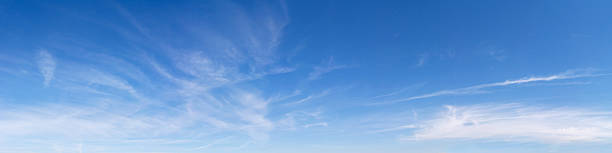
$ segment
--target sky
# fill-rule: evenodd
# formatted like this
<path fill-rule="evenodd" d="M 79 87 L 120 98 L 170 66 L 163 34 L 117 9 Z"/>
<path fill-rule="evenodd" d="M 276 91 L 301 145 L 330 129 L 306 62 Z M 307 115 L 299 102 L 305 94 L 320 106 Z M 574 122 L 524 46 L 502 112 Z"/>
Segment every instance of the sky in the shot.
<path fill-rule="evenodd" d="M 541 0 L 497 1 L 406 1 L 327 0 L 195 1 L 63 1 L 1 0 L 0 5 L 0 153 L 287 153 L 381 153 L 586 153 L 605 153 L 612 149 L 612 11 L 612 1 Z"/>

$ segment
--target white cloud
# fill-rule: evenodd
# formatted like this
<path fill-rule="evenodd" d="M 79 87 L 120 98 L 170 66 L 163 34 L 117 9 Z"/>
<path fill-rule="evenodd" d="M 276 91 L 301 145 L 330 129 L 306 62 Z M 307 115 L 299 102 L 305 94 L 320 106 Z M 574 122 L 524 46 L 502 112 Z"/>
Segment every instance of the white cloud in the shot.
<path fill-rule="evenodd" d="M 252 138 L 256 140 L 267 140 L 269 136 L 268 136 L 267 132 L 274 128 L 274 123 L 267 118 L 266 119 L 267 111 L 267 106 L 269 102 L 256 95 L 248 93 L 242 93 L 235 97 L 239 103 L 243 106 L 236 112 L 239 119 L 247 123 L 241 125 L 240 129 L 246 131 L 248 135 Z"/>
<path fill-rule="evenodd" d="M 107 86 L 126 91 L 127 92 L 131 94 L 135 94 L 137 93 L 133 87 L 126 81 L 115 76 L 108 74 L 95 70 L 90 70 L 90 71 L 80 76 L 82 80 L 87 81 L 88 84 L 95 84 Z"/>
<path fill-rule="evenodd" d="M 394 96 L 405 92 L 409 90 L 413 90 L 417 88 L 420 88 L 426 84 L 424 83 L 420 83 L 412 85 L 405 87 L 399 90 L 384 94 L 376 96 L 375 96 L 369 99 L 375 99 L 387 97 Z"/>
<path fill-rule="evenodd" d="M 261 78 L 270 75 L 292 72 L 294 68 L 281 66 L 277 63 L 279 55 L 276 53 L 277 47 L 280 43 L 284 28 L 288 23 L 288 18 L 269 7 L 262 7 L 265 11 L 250 12 L 232 4 L 223 6 L 232 12 L 226 26 L 216 29 L 207 29 L 211 26 L 200 25 L 201 22 L 183 25 L 190 34 L 196 34 L 196 41 L 204 46 L 193 46 L 197 49 L 186 49 L 182 46 L 178 49 L 168 46 L 170 56 L 173 63 L 167 64 L 159 64 L 153 59 L 148 59 L 153 68 L 162 76 L 168 79 L 174 88 L 170 89 L 167 94 L 185 103 L 183 107 L 177 109 L 185 109 L 190 120 L 197 122 L 203 126 L 210 126 L 211 130 L 205 131 L 234 132 L 246 135 L 250 138 L 257 141 L 266 141 L 269 137 L 268 133 L 276 127 L 276 123 L 270 120 L 267 116 L 270 102 L 281 99 L 287 96 L 271 97 L 265 97 L 254 89 L 242 89 L 234 85 L 244 82 Z M 238 31 L 235 33 L 217 33 L 225 30 Z"/>
<path fill-rule="evenodd" d="M 307 128 L 314 126 L 327 126 L 325 122 L 319 122 L 312 124 L 300 124 L 303 122 L 309 122 L 320 121 L 322 112 L 320 110 L 318 111 L 310 112 L 300 111 L 296 111 L 285 114 L 285 117 L 277 122 L 276 124 L 279 129 L 288 130 L 296 130 L 300 127 Z"/>
<path fill-rule="evenodd" d="M 420 55 L 417 65 L 419 67 L 423 66 L 427 61 L 428 57 L 429 59 L 429 54 L 423 54 L 421 55 Z"/>
<path fill-rule="evenodd" d="M 94 102 L 86 102 L 91 104 L 86 105 L 68 106 L 70 104 L 57 104 L 7 107 L 0 112 L 3 117 L 0 121 L 0 137 L 7 138 L 34 135 L 41 137 L 61 137 L 65 139 L 85 139 L 93 141 L 102 141 L 106 139 L 115 139 L 122 140 L 134 138 L 162 138 L 166 136 L 175 136 L 221 132 L 235 134 L 243 134 L 256 141 L 265 141 L 269 138 L 268 133 L 276 127 L 276 123 L 266 117 L 268 110 L 267 105 L 268 101 L 257 94 L 246 92 L 233 92 L 226 107 L 221 107 L 199 100 L 191 102 L 184 106 L 174 107 L 164 107 L 165 112 L 146 113 L 152 109 L 157 110 L 159 106 L 150 107 L 113 100 L 109 100 Z M 140 109 L 144 111 L 133 112 Z"/>
<path fill-rule="evenodd" d="M 588 70 L 570 70 L 563 73 L 558 74 L 549 76 L 541 77 L 531 77 L 514 80 L 508 80 L 501 82 L 491 83 L 478 85 L 462 88 L 448 90 L 444 90 L 422 95 L 414 96 L 395 100 L 383 102 L 375 103 L 373 104 L 388 104 L 393 103 L 410 101 L 420 99 L 449 95 L 458 95 L 475 94 L 484 93 L 488 92 L 481 89 L 504 86 L 521 84 L 533 82 L 538 82 L 559 80 L 577 78 L 585 77 L 598 76 L 598 75 L 592 73 L 592 70 L 586 69 Z"/>
<path fill-rule="evenodd" d="M 195 52 L 184 56 L 177 65 L 179 69 L 189 74 L 205 81 L 211 85 L 207 86 L 215 86 L 235 80 L 239 79 L 239 75 L 236 67 L 227 65 L 213 60 L 205 56 L 203 52 Z"/>
<path fill-rule="evenodd" d="M 449 139 L 478 139 L 498 141 L 534 142 L 547 143 L 588 142 L 607 140 L 612 139 L 612 112 L 600 112 L 580 109 L 558 108 L 548 108 L 530 107 L 517 104 L 498 104 L 496 105 L 478 105 L 458 107 L 456 106 L 446 106 L 447 111 L 432 119 L 421 122 L 415 125 L 411 125 L 405 128 L 417 128 L 411 136 L 401 138 L 404 140 L 426 140 Z"/>
<path fill-rule="evenodd" d="M 217 139 L 208 144 L 201 146 L 198 147 L 192 150 L 202 150 L 207 149 L 215 145 L 226 143 L 228 143 L 226 142 L 233 138 L 232 136 L 227 136 L 229 137 L 225 137 L 223 138 Z"/>
<path fill-rule="evenodd" d="M 304 128 L 317 127 L 327 127 L 328 125 L 328 123 L 326 122 L 321 122 L 317 123 L 307 124 L 303 126 Z"/>
<path fill-rule="evenodd" d="M 186 104 L 184 108 L 191 120 L 200 121 L 218 131 L 231 132 L 238 132 L 249 136 L 252 140 L 263 141 L 268 139 L 268 132 L 276 128 L 276 123 L 270 120 L 267 116 L 270 101 L 283 100 L 285 96 L 266 98 L 255 90 L 244 90 L 234 86 L 238 83 L 261 78 L 270 75 L 292 72 L 294 68 L 281 66 L 277 63 L 278 59 L 277 48 L 282 39 L 283 31 L 289 20 L 286 14 L 267 6 L 255 12 L 251 12 L 233 4 L 223 5 L 233 15 L 229 16 L 229 22 L 221 21 L 228 25 L 216 30 L 205 24 L 200 26 L 201 22 L 185 24 L 186 30 L 192 34 L 196 34 L 196 41 L 204 46 L 195 46 L 196 49 L 175 49 L 170 46 L 168 48 L 173 63 L 166 65 L 159 64 L 152 59 L 149 60 L 155 70 L 164 77 L 171 81 L 177 89 L 168 93 Z M 225 30 L 238 31 L 235 33 L 218 33 Z M 180 73 L 171 70 L 178 69 Z M 280 7 L 286 7 L 282 3 Z"/>
<path fill-rule="evenodd" d="M 39 52 L 38 59 L 38 65 L 40 72 L 42 75 L 44 79 L 44 85 L 47 86 L 48 86 L 50 82 L 53 78 L 54 76 L 54 72 L 56 67 L 56 63 L 52 55 L 46 50 L 42 50 Z"/>
<path fill-rule="evenodd" d="M 150 131 L 153 129 L 163 130 L 157 126 L 162 127 L 163 123 L 155 121 L 154 117 L 129 117 L 129 115 L 120 113 L 120 110 L 115 110 L 111 114 L 111 110 L 99 109 L 100 106 L 84 107 L 74 107 L 62 105 L 47 105 L 43 106 L 33 106 L 25 108 L 18 108 L 14 110 L 5 110 L 0 114 L 5 117 L 0 121 L 0 136 L 6 137 L 15 136 L 33 135 L 44 136 L 60 136 L 66 138 L 71 138 L 96 137 L 100 138 L 109 137 L 121 137 L 127 135 L 142 134 L 141 136 L 147 135 L 141 131 Z"/>
<path fill-rule="evenodd" d="M 313 99 L 314 99 L 326 96 L 327 95 L 330 93 L 330 89 L 326 90 L 325 90 L 317 94 L 307 96 L 307 97 L 300 99 L 299 100 L 288 103 L 285 105 L 295 105 L 304 103 L 312 100 Z"/>
<path fill-rule="evenodd" d="M 505 50 L 503 49 L 490 48 L 490 51 L 489 49 L 488 54 L 492 57 L 497 61 L 499 62 L 503 62 L 507 57 L 505 54 Z"/>
<path fill-rule="evenodd" d="M 414 125 L 401 125 L 403 126 L 393 127 L 394 128 L 389 128 L 378 130 L 373 131 L 370 133 L 378 133 L 389 132 L 402 130 L 416 128 L 416 126 Z"/>
<path fill-rule="evenodd" d="M 283 15 L 271 7 L 263 6 L 259 9 L 251 10 L 232 4 L 223 6 L 228 8 L 214 13 L 227 14 L 228 19 L 221 20 L 225 26 L 218 29 L 204 29 L 212 26 L 199 26 L 204 22 L 185 23 L 184 28 L 173 32 L 187 32 L 184 42 L 193 42 L 193 46 L 176 46 L 166 43 L 167 38 L 151 33 L 149 29 L 157 29 L 152 26 L 145 26 L 135 19 L 138 14 L 132 14 L 117 3 L 117 9 L 130 23 L 144 39 L 126 36 L 129 32 L 121 34 L 134 46 L 160 47 L 161 52 L 138 54 L 121 54 L 122 59 L 98 54 L 92 56 L 76 55 L 84 59 L 77 61 L 64 61 L 67 67 L 55 71 L 56 62 L 51 54 L 44 50 L 39 53 L 38 64 L 47 86 L 52 79 L 69 96 L 66 101 L 40 101 L 40 105 L 19 106 L 0 108 L 0 138 L 19 138 L 27 141 L 28 136 L 61 138 L 68 141 L 86 140 L 93 141 L 142 139 L 146 140 L 185 137 L 196 139 L 215 134 L 223 134 L 243 136 L 250 140 L 244 146 L 269 139 L 269 133 L 281 123 L 268 117 L 269 103 L 275 100 L 284 100 L 299 94 L 299 91 L 287 96 L 270 97 L 262 96 L 270 93 L 258 93 L 256 87 L 244 89 L 238 83 L 261 78 L 270 75 L 293 72 L 295 68 L 278 63 L 280 55 L 277 51 L 277 47 L 281 42 L 284 29 L 289 21 L 285 4 L 281 4 Z M 149 76 L 145 67 L 158 72 L 157 76 Z M 214 142 L 201 148 L 204 149 L 222 142 Z M 118 31 L 124 27 L 110 27 Z M 138 65 L 146 62 L 152 65 Z M 230 30 L 235 32 L 216 32 Z M 296 122 L 302 127 L 301 120 Z M 134 97 L 138 102 L 132 102 Z M 148 141 L 148 143 L 161 143 Z"/>
<path fill-rule="evenodd" d="M 336 70 L 346 68 L 348 67 L 344 65 L 338 65 L 334 63 L 334 59 L 335 58 L 331 57 L 322 65 L 318 66 L 314 67 L 314 68 L 313 72 L 310 73 L 308 79 L 311 80 L 315 80 L 320 78 L 320 76 L 333 71 Z"/>

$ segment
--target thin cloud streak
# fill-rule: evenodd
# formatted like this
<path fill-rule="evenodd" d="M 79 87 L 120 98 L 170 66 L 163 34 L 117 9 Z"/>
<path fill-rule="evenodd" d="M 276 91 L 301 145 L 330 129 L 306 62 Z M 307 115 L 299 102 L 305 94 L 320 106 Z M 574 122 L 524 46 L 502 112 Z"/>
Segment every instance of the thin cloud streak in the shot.
<path fill-rule="evenodd" d="M 329 88 L 328 90 L 325 90 L 320 93 L 314 95 L 310 95 L 306 97 L 293 102 L 288 103 L 285 105 L 295 105 L 304 103 L 312 100 L 313 99 L 314 99 L 326 96 L 330 93 L 330 92 Z"/>
<path fill-rule="evenodd" d="M 478 85 L 462 88 L 448 90 L 444 90 L 422 95 L 414 96 L 390 101 L 375 103 L 373 104 L 391 104 L 400 102 L 404 102 L 434 97 L 440 96 L 451 95 L 458 95 L 477 94 L 484 93 L 488 92 L 482 89 L 512 85 L 523 84 L 533 82 L 539 82 L 559 80 L 577 78 L 586 77 L 601 76 L 593 73 L 592 74 L 592 70 L 588 69 L 586 70 L 570 70 L 563 73 L 558 74 L 549 76 L 541 77 L 532 77 L 515 80 L 507 80 L 503 82 L 500 82 L 485 84 Z"/>
<path fill-rule="evenodd" d="M 376 130 L 369 133 L 380 133 L 389 132 L 398 131 L 402 130 L 409 129 L 417 128 L 417 126 L 411 124 L 409 125 L 404 125 L 396 127 L 384 129 L 378 130 Z"/>
<path fill-rule="evenodd" d="M 343 65 L 338 65 L 334 63 L 334 58 L 332 57 L 330 57 L 324 65 L 314 67 L 314 68 L 313 72 L 309 73 L 308 79 L 310 80 L 314 80 L 318 79 L 323 75 L 327 73 L 329 73 L 336 70 L 347 68 L 349 66 Z"/>
<path fill-rule="evenodd" d="M 369 99 L 375 99 L 387 97 L 394 96 L 400 94 L 409 90 L 413 90 L 417 88 L 419 88 L 425 85 L 425 83 L 421 83 L 413 85 L 412 85 L 401 89 L 396 91 L 385 94 L 380 95 L 376 96 L 375 96 Z"/>

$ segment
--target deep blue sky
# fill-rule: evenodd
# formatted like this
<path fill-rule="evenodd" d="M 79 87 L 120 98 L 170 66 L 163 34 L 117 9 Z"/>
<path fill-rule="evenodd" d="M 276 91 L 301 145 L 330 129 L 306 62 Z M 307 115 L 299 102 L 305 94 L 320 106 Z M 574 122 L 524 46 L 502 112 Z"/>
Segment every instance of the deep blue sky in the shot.
<path fill-rule="evenodd" d="M 210 152 L 279 153 L 283 152 L 430 153 L 540 152 L 571 153 L 583 152 L 602 153 L 612 150 L 612 80 L 610 76 L 612 67 L 612 2 L 606 1 L 308 1 L 22 1 L 3 0 L 0 6 L 0 153 L 26 152 L 47 153 L 139 153 L 162 152 L 175 153 Z"/>

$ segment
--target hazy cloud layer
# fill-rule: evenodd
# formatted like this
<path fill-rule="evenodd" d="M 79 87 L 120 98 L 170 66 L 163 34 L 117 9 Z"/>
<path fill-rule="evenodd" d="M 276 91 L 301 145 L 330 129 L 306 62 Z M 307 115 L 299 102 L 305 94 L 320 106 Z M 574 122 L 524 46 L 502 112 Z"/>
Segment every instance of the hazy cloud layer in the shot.
<path fill-rule="evenodd" d="M 417 124 L 404 126 L 397 128 L 414 128 L 415 132 L 410 136 L 401 138 L 404 140 L 424 140 L 447 139 L 478 139 L 496 141 L 510 141 L 529 142 L 552 143 L 586 142 L 601 141 L 612 139 L 612 112 L 581 109 L 565 108 L 545 108 L 525 106 L 518 104 L 492 104 L 488 105 L 456 106 L 446 106 L 446 111 L 441 113 L 436 117 L 432 119 L 423 121 Z"/>

